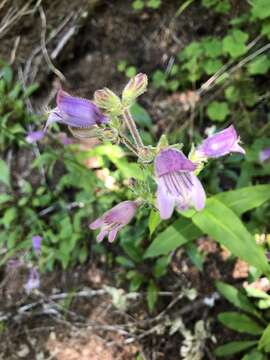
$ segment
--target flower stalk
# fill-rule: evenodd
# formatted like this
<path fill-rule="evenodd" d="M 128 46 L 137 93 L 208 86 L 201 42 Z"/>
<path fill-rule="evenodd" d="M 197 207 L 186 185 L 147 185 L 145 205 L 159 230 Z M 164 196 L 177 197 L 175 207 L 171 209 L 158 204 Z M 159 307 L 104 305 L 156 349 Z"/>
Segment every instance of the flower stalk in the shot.
<path fill-rule="evenodd" d="M 130 109 L 125 108 L 123 111 L 123 118 L 133 138 L 137 148 L 137 150 L 141 150 L 139 149 L 144 148 L 144 145 L 138 130 L 134 120 L 129 110 Z"/>

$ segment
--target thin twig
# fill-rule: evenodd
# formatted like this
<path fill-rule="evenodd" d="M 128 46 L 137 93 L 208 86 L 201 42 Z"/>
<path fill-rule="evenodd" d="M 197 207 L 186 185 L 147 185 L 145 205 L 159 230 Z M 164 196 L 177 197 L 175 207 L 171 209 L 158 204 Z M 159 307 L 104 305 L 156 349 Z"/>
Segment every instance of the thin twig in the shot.
<path fill-rule="evenodd" d="M 45 59 L 49 68 L 50 68 L 53 73 L 63 81 L 65 82 L 66 80 L 65 76 L 63 75 L 61 71 L 57 69 L 51 60 L 46 47 L 46 33 L 47 27 L 46 16 L 42 6 L 39 6 L 39 10 L 41 21 L 42 28 L 41 31 L 41 42 L 42 52 Z"/>

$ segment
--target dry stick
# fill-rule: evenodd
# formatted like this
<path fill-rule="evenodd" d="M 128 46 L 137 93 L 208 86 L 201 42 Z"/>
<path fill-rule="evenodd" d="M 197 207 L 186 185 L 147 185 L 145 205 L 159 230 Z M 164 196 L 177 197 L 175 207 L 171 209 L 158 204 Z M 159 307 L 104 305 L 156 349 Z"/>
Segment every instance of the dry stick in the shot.
<path fill-rule="evenodd" d="M 12 65 L 14 62 L 16 58 L 16 55 L 17 51 L 20 41 L 21 37 L 19 36 L 17 36 L 15 40 L 13 48 L 11 52 L 9 64 Z"/>
<path fill-rule="evenodd" d="M 51 60 L 46 47 L 46 32 L 47 28 L 46 17 L 42 6 L 39 6 L 39 10 L 40 14 L 42 28 L 41 31 L 41 45 L 43 54 L 48 66 L 56 76 L 60 78 L 61 80 L 65 82 L 66 80 L 65 76 L 62 73 L 62 72 L 55 67 Z"/>
<path fill-rule="evenodd" d="M 29 0 L 19 11 L 16 11 L 16 9 L 10 9 L 2 21 L 3 25 L 1 25 L 0 30 L 0 38 L 3 37 L 8 30 L 8 28 L 12 25 L 22 17 L 30 14 L 36 11 L 36 9 L 39 5 L 41 1 L 42 0 L 38 0 L 33 8 L 29 10 L 29 7 L 32 1 L 33 0 Z"/>
<path fill-rule="evenodd" d="M 59 43 L 57 44 L 56 48 L 52 51 L 51 55 L 51 59 L 56 59 L 59 54 L 64 47 L 70 39 L 75 33 L 77 28 L 77 26 L 72 26 L 65 34 Z"/>
<path fill-rule="evenodd" d="M 226 64 L 221 67 L 218 71 L 203 84 L 202 85 L 198 91 L 197 90 L 198 95 L 201 95 L 203 92 L 208 91 L 214 86 L 220 77 L 228 70 L 231 72 L 230 67 L 233 65 L 233 59 Z M 248 51 L 257 44 L 257 43 L 262 37 L 262 35 L 259 35 L 252 41 L 247 45 L 247 49 Z M 231 68 L 232 70 L 233 68 L 233 67 Z"/>
<path fill-rule="evenodd" d="M 74 21 L 75 20 L 77 16 L 74 16 L 74 13 L 72 13 L 68 15 L 64 20 L 56 29 L 52 31 L 50 35 L 46 40 L 46 45 L 54 39 L 64 28 L 73 17 L 74 17 Z M 33 59 L 42 51 L 42 46 L 39 46 L 34 49 L 26 63 L 24 70 L 24 77 L 27 81 L 29 75 Z M 33 82 L 33 78 L 32 76 L 32 80 Z"/>

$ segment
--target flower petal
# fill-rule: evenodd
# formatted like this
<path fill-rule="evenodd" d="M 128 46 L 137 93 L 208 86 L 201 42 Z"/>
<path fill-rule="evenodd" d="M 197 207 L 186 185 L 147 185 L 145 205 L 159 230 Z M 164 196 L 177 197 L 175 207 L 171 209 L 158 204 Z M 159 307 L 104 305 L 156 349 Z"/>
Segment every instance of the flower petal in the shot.
<path fill-rule="evenodd" d="M 270 148 L 266 148 L 260 152 L 259 156 L 259 160 L 262 162 L 263 162 L 270 158 Z"/>
<path fill-rule="evenodd" d="M 172 172 L 183 171 L 193 171 L 196 169 L 196 165 L 194 163 L 187 159 L 185 155 L 180 151 L 176 149 L 168 148 L 169 149 L 162 150 L 156 157 L 154 162 L 156 175 L 159 177 Z"/>
<path fill-rule="evenodd" d="M 165 219 L 169 219 L 172 215 L 174 208 L 175 202 L 174 198 L 167 193 L 166 192 L 162 185 L 159 184 L 158 186 L 157 193 L 157 206 L 159 210 L 160 214 L 160 217 L 165 220 Z"/>
<path fill-rule="evenodd" d="M 85 128 L 90 127 L 97 124 L 106 123 L 108 119 L 103 115 L 96 105 L 89 100 L 77 97 L 74 97 L 62 90 L 59 90 L 57 97 L 57 106 L 59 110 L 63 117 L 62 122 L 69 126 L 81 128 Z"/>
<path fill-rule="evenodd" d="M 239 146 L 238 148 L 237 146 L 239 139 L 237 133 L 233 125 L 232 125 L 227 128 L 211 136 L 204 140 L 200 146 L 198 147 L 197 151 L 207 157 L 216 158 L 228 154 L 233 151 L 235 152 L 239 152 L 243 153 L 243 149 Z"/>
<path fill-rule="evenodd" d="M 239 153 L 246 154 L 246 151 L 237 143 L 236 143 L 232 146 L 231 151 L 231 152 L 235 152 Z"/>
<path fill-rule="evenodd" d="M 191 195 L 195 209 L 199 211 L 203 209 L 205 207 L 206 195 L 203 187 L 200 181 L 195 174 L 190 174 L 191 176 L 192 181 L 193 185 L 191 191 Z"/>
<path fill-rule="evenodd" d="M 118 228 L 111 230 L 109 233 L 108 238 L 109 242 L 113 242 L 115 239 L 118 232 L 119 228 Z"/>
<path fill-rule="evenodd" d="M 25 139 L 27 142 L 31 144 L 40 140 L 45 136 L 45 132 L 43 131 L 31 131 L 30 133 L 29 131 Z"/>
<path fill-rule="evenodd" d="M 102 242 L 104 238 L 108 233 L 108 231 L 102 230 L 101 231 L 98 235 L 97 238 L 97 242 Z"/>
<path fill-rule="evenodd" d="M 89 228 L 92 230 L 94 230 L 100 228 L 104 223 L 102 218 L 99 218 L 97 219 L 93 222 L 89 224 Z"/>

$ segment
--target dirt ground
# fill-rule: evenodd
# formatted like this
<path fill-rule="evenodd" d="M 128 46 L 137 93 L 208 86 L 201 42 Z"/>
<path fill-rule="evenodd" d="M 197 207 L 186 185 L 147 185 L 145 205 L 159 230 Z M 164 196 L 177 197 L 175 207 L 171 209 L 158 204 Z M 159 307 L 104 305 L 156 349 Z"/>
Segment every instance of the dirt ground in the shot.
<path fill-rule="evenodd" d="M 206 246 L 209 254 L 206 264 L 207 281 L 196 268 L 192 266 L 181 252 L 175 255 L 168 277 L 164 279 L 163 290 L 171 293 L 163 298 L 155 314 L 150 315 L 140 299 L 135 300 L 126 312 L 117 310 L 107 294 L 69 298 L 64 297 L 60 306 L 53 296 L 67 292 L 74 288 L 101 290 L 104 284 L 113 286 L 111 278 L 102 264 L 91 263 L 67 273 L 58 271 L 43 278 L 41 292 L 28 297 L 23 292 L 22 286 L 25 276 L 23 271 L 12 273 L 3 269 L 0 275 L 0 360 L 22 359 L 53 360 L 124 360 L 135 359 L 178 360 L 182 335 L 176 334 L 169 336 L 157 320 L 151 321 L 166 309 L 163 323 L 182 314 L 186 325 L 194 325 L 197 320 L 212 318 L 211 332 L 216 335 L 215 340 L 207 339 L 204 351 L 206 359 L 214 359 L 213 350 L 218 342 L 222 343 L 231 336 L 215 322 L 214 317 L 224 306 L 225 302 L 219 299 L 214 309 L 204 304 L 203 299 L 214 292 L 215 279 L 242 281 L 246 275 L 246 265 L 242 264 L 224 263 L 222 251 L 210 241 L 201 239 L 201 246 Z M 78 0 L 70 1 L 62 0 L 42 1 L 42 7 L 37 8 L 35 1 L 7 1 L 0 3 L 0 58 L 11 63 L 15 69 L 19 69 L 19 77 L 26 85 L 36 81 L 40 83 L 40 89 L 35 96 L 34 107 L 39 111 L 51 101 L 59 84 L 58 77 L 63 75 L 62 85 L 76 95 L 91 97 L 96 89 L 106 86 L 118 91 L 126 79 L 117 69 L 118 61 L 126 60 L 141 72 L 150 73 L 158 67 L 165 69 L 170 61 L 187 43 L 209 32 L 222 33 L 222 25 L 219 18 L 209 17 L 206 10 L 198 7 L 198 12 L 188 10 L 178 19 L 173 18 L 179 1 L 167 0 L 158 11 L 147 10 L 137 14 L 132 9 L 130 0 Z M 144 103 L 157 123 L 163 121 L 164 115 L 159 108 L 159 103 L 164 94 L 160 91 L 150 90 Z M 197 289 L 198 297 L 192 302 L 184 298 L 173 303 L 177 293 L 185 287 Z M 10 8 L 24 11 L 13 21 L 6 17 Z M 6 328 L 1 328 L 1 316 L 8 316 Z M 133 322 L 133 328 L 121 326 Z M 4 22 L 8 26 L 2 31 Z M 236 3 L 235 12 L 239 11 Z M 141 357 L 135 358 L 140 353 Z"/>

